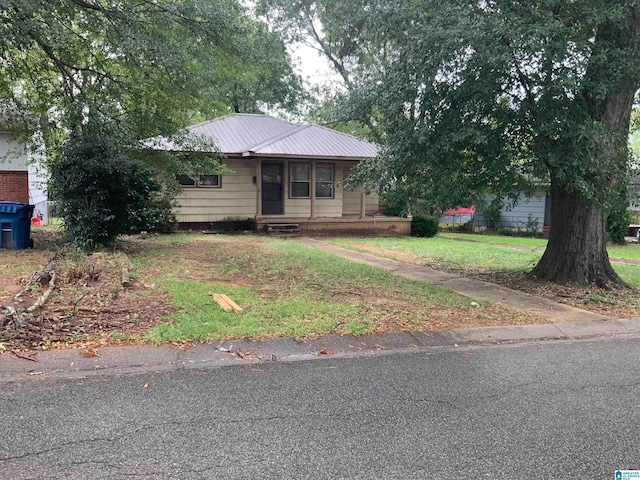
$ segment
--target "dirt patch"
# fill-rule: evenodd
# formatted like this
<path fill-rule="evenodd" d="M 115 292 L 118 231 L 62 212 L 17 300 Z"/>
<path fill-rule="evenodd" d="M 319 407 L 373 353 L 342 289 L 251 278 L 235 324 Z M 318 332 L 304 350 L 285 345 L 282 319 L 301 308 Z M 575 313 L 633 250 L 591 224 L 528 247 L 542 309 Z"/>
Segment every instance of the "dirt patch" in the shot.
<path fill-rule="evenodd" d="M 42 307 L 35 309 L 31 314 L 22 316 L 18 323 L 5 321 L 0 330 L 0 341 L 6 349 L 36 349 L 63 348 L 70 345 L 105 345 L 142 342 L 144 332 L 166 319 L 174 310 L 166 294 L 136 278 L 130 278 L 123 286 L 123 263 L 128 264 L 128 258 L 121 253 L 104 253 L 75 258 L 71 253 L 45 249 L 52 243 L 38 242 L 40 237 L 36 236 L 36 250 L 22 252 L 0 251 L 0 263 L 15 262 L 13 272 L 4 269 L 0 276 L 0 313 L 9 307 L 24 313 L 41 298 L 50 287 L 50 281 L 42 281 L 38 274 L 55 256 L 55 283 L 50 295 Z"/>
<path fill-rule="evenodd" d="M 425 260 L 416 254 L 405 252 L 359 243 L 354 243 L 353 245 L 356 249 L 368 252 L 380 256 L 385 257 L 404 262 L 420 265 L 426 264 Z"/>

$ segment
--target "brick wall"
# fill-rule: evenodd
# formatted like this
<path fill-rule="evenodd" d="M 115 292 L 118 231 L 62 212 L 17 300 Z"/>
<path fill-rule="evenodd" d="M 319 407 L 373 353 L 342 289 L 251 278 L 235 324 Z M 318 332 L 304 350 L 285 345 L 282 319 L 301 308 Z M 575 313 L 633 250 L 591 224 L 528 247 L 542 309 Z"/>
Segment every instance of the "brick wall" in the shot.
<path fill-rule="evenodd" d="M 25 203 L 29 203 L 29 194 L 28 171 L 16 171 L 0 170 L 0 201 L 5 201 Z"/>

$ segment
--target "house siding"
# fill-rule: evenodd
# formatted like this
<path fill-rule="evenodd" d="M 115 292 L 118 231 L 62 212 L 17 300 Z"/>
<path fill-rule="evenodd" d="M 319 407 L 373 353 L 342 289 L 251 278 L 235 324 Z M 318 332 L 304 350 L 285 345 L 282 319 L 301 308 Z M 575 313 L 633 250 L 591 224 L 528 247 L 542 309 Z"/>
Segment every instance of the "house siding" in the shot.
<path fill-rule="evenodd" d="M 527 229 L 529 222 L 537 222 L 537 230 L 541 231 L 545 223 L 545 213 L 546 197 L 543 193 L 539 196 L 533 197 L 519 196 L 516 205 L 510 208 L 504 206 L 501 211 L 500 222 L 502 227 L 513 229 L 523 230 Z M 486 221 L 481 211 L 476 211 L 474 218 L 474 227 L 482 227 L 486 226 Z M 487 197 L 487 202 L 491 201 L 493 197 Z"/>
<path fill-rule="evenodd" d="M 202 187 L 185 187 L 176 199 L 179 205 L 175 212 L 179 223 L 202 223 L 220 221 L 228 217 L 255 218 L 257 211 L 257 187 L 253 181 L 256 174 L 256 159 L 228 159 L 224 162 L 233 173 L 222 176 L 220 188 Z M 317 162 L 334 164 L 334 177 L 335 181 L 333 198 L 315 198 L 315 217 L 328 218 L 339 218 L 345 215 L 358 215 L 360 211 L 360 190 L 351 191 L 343 188 L 343 180 L 349 174 L 351 162 Z M 284 216 L 292 218 L 309 218 L 311 211 L 311 198 L 290 198 L 289 169 L 290 161 L 281 160 L 284 166 Z M 378 195 L 368 195 L 365 201 L 367 215 L 378 212 Z M 270 159 L 269 163 L 278 163 L 278 159 Z"/>
<path fill-rule="evenodd" d="M 176 199 L 179 206 L 175 211 L 178 222 L 183 223 L 207 222 L 220 221 L 227 217 L 254 218 L 256 214 L 256 204 L 257 188 L 253 181 L 256 174 L 256 160 L 229 159 L 224 162 L 233 172 L 222 176 L 220 188 L 204 187 L 185 187 Z"/>
<path fill-rule="evenodd" d="M 353 190 L 347 189 L 345 188 L 343 192 L 343 215 L 353 216 L 354 215 L 360 215 L 361 199 L 361 190 L 357 188 Z M 379 198 L 377 194 L 370 194 L 365 196 L 365 215 L 372 215 L 378 212 L 379 208 Z M 343 185 L 347 180 L 355 168 L 355 165 L 351 164 L 346 164 L 343 173 Z"/>

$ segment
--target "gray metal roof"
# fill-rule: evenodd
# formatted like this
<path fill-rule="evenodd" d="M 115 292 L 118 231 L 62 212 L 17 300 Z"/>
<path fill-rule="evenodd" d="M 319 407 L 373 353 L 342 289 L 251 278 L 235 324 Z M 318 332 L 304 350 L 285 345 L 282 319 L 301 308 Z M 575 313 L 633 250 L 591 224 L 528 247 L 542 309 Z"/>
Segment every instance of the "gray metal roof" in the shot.
<path fill-rule="evenodd" d="M 244 156 L 261 155 L 295 157 L 368 158 L 375 157 L 378 152 L 377 146 L 347 134 L 316 125 L 310 124 L 301 125 L 277 119 L 266 115 L 248 114 L 234 114 L 187 127 L 188 131 L 213 140 L 222 153 L 229 154 L 239 154 Z M 174 149 L 175 145 L 170 142 L 164 142 L 163 148 Z"/>

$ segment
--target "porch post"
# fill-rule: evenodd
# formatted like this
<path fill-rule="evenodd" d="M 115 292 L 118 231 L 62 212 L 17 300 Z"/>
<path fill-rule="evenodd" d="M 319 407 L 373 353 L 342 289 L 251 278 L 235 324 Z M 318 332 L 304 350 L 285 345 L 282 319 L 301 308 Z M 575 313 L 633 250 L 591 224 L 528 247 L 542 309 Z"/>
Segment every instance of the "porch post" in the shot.
<path fill-rule="evenodd" d="M 316 219 L 316 162 L 312 160 L 311 164 L 310 181 L 310 219 Z"/>
<path fill-rule="evenodd" d="M 361 189 L 360 202 L 360 219 L 364 219 L 366 215 L 366 197 L 364 187 Z"/>
<path fill-rule="evenodd" d="M 261 186 L 262 182 L 261 181 L 262 176 L 261 173 L 261 160 L 259 157 L 256 161 L 256 193 L 257 191 L 256 198 L 256 216 L 258 217 L 262 216 L 262 207 L 261 196 L 262 198 Z"/>

